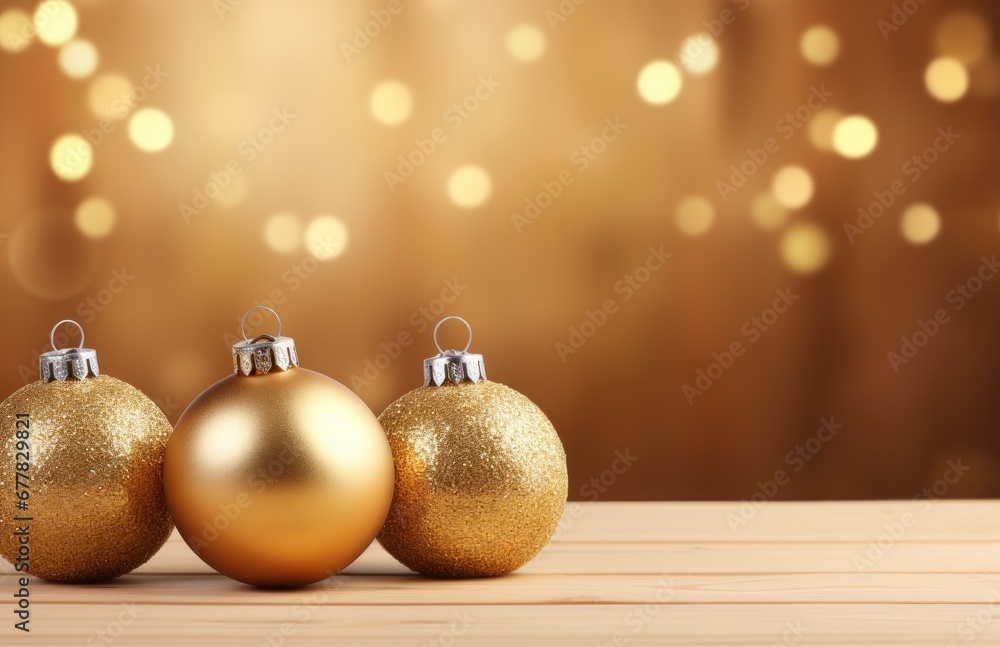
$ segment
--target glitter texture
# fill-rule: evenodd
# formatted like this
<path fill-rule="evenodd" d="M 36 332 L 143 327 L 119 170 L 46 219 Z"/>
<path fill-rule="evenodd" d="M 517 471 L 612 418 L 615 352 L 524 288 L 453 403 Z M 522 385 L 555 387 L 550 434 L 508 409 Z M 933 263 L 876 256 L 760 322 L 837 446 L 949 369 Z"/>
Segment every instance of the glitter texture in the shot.
<path fill-rule="evenodd" d="M 524 565 L 546 545 L 559 523 L 567 498 L 568 482 L 565 452 L 556 431 L 541 410 L 522 394 L 502 384 L 485 380 L 417 388 L 390 405 L 379 417 L 392 449 L 396 468 L 395 493 L 386 523 L 378 538 L 382 546 L 399 561 L 414 571 L 437 576 L 472 577 L 504 575 Z"/>
<path fill-rule="evenodd" d="M 13 563 L 18 550 L 13 530 L 25 522 L 13 522 L 13 516 L 25 516 L 25 511 L 15 509 L 15 414 L 30 413 L 30 493 L 30 575 L 49 580 L 68 582 L 98 582 L 124 575 L 149 560 L 169 537 L 173 526 L 166 508 L 162 486 L 162 461 L 171 430 L 168 420 L 155 404 L 139 390 L 115 378 L 103 375 L 80 380 L 46 383 L 39 381 L 19 389 L 0 405 L 0 555 Z"/>

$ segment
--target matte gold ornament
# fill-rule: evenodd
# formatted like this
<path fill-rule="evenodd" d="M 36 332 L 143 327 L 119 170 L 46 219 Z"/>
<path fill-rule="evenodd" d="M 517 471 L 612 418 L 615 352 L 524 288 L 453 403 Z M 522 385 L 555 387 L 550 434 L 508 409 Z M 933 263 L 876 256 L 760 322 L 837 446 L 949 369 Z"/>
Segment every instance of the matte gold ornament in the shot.
<path fill-rule="evenodd" d="M 463 351 L 446 350 L 424 362 L 425 385 L 399 398 L 380 415 L 395 461 L 395 493 L 386 523 L 377 539 L 392 556 L 411 569 L 429 575 L 459 577 L 497 576 L 511 572 L 527 563 L 548 543 L 561 517 L 567 497 L 568 481 L 565 451 L 556 432 L 544 413 L 525 396 L 506 386 L 487 380 L 482 356 L 468 353 L 469 343 Z M 457 319 L 469 327 L 470 345 L 472 332 L 467 322 L 456 316 L 441 319 L 434 331 L 436 345 L 438 327 L 447 319 Z"/>
<path fill-rule="evenodd" d="M 237 343 L 233 348 L 234 374 L 206 389 L 184 412 L 169 443 L 164 468 L 164 482 L 168 506 L 182 537 L 200 558 L 220 572 L 236 580 L 263 587 L 291 587 L 307 585 L 333 575 L 354 561 L 369 545 L 381 527 L 392 499 L 393 462 L 384 434 L 374 415 L 351 390 L 330 378 L 300 367 L 294 340 L 281 336 L 280 319 L 277 336 L 263 335 Z"/>
<path fill-rule="evenodd" d="M 40 355 L 40 380 L 22 387 L 0 405 L 0 554 L 21 573 L 59 582 L 99 582 L 125 575 L 150 559 L 167 540 L 173 527 L 164 499 L 161 474 L 164 452 L 172 430 L 168 419 L 150 399 L 127 383 L 99 373 L 95 350 L 83 348 L 83 329 L 75 322 L 66 320 L 55 325 L 50 336 L 54 350 Z M 54 337 L 56 329 L 65 322 L 78 326 L 82 338 L 78 348 L 56 350 Z"/>

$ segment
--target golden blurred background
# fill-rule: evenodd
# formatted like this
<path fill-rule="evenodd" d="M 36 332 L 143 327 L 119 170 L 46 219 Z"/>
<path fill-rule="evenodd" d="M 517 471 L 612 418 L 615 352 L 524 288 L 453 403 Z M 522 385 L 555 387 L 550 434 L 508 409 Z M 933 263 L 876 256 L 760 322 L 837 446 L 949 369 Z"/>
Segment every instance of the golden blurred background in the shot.
<path fill-rule="evenodd" d="M 130 2 L 4 2 L 0 8 L 0 278 L 5 346 L 0 389 L 6 395 L 34 378 L 53 323 L 67 317 L 81 322 L 105 372 L 141 387 L 175 422 L 191 398 L 228 373 L 241 315 L 255 303 L 275 307 L 306 365 L 351 386 L 375 412 L 422 381 L 422 360 L 436 353 L 431 331 L 439 318 L 456 313 L 469 321 L 491 377 L 524 392 L 548 413 L 567 447 L 573 499 L 803 499 L 999 495 L 1000 490 L 998 286 L 991 283 L 1000 233 L 996 127 L 1000 66 L 996 43 L 1000 7 L 984 1 L 802 2 L 759 0 L 597 2 L 581 0 L 476 2 L 458 0 Z M 463 327 L 449 324 L 440 335 L 448 348 L 465 344 Z M 273 322 L 254 314 L 252 333 L 273 331 Z M 68 327 L 57 336 L 64 345 L 79 341 Z"/>

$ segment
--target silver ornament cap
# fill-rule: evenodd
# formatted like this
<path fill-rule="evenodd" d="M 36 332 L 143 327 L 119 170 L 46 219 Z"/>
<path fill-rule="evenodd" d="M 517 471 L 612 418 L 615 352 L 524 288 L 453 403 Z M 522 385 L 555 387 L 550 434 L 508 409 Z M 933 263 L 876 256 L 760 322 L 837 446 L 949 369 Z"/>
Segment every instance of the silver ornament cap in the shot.
<path fill-rule="evenodd" d="M 483 355 L 466 352 L 471 345 L 472 337 L 472 330 L 470 324 L 462 318 L 457 316 L 449 316 L 440 320 L 435 327 L 433 332 L 434 342 L 440 354 L 424 360 L 424 386 L 441 386 L 449 382 L 457 384 L 467 380 L 474 383 L 486 378 Z M 437 337 L 439 329 L 444 322 L 451 319 L 458 320 L 464 324 L 468 331 L 468 340 L 464 350 L 444 350 L 439 343 Z"/>
<path fill-rule="evenodd" d="M 246 376 L 264 375 L 275 369 L 285 371 L 300 366 L 294 339 L 281 336 L 282 325 L 280 318 L 274 310 L 266 306 L 254 306 L 245 312 L 241 321 L 241 333 L 245 339 L 233 345 L 232 349 L 234 373 Z M 249 315 L 260 308 L 271 313 L 278 322 L 277 335 L 261 334 L 251 339 L 247 336 L 245 326 Z"/>
<path fill-rule="evenodd" d="M 44 382 L 58 381 L 62 382 L 72 378 L 82 380 L 92 377 L 99 376 L 99 370 L 96 351 L 83 347 L 85 337 L 83 328 L 77 321 L 67 319 L 57 322 L 50 332 L 50 340 L 53 350 L 40 355 L 39 364 L 40 379 Z M 80 332 L 80 343 L 78 347 L 60 349 L 56 347 L 55 334 L 58 328 L 65 323 L 73 324 Z"/>

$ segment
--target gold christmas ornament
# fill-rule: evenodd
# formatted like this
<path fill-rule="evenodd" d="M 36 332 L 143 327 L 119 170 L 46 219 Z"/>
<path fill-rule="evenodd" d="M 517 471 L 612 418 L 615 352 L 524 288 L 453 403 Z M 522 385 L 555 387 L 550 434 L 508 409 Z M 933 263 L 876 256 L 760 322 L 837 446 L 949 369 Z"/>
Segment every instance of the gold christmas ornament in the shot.
<path fill-rule="evenodd" d="M 59 582 L 99 582 L 122 576 L 148 561 L 167 540 L 173 527 L 164 499 L 161 474 L 164 452 L 172 430 L 168 420 L 151 400 L 129 384 L 99 373 L 95 350 L 83 348 L 83 328 L 68 320 L 57 323 L 50 336 L 54 350 L 40 355 L 41 379 L 18 390 L 0 405 L 0 541 L 0 554 L 21 573 Z M 79 348 L 56 349 L 54 337 L 57 327 L 70 322 L 80 329 L 81 339 Z"/>
<path fill-rule="evenodd" d="M 377 540 L 394 557 L 412 570 L 435 576 L 466 577 L 495 576 L 512 572 L 529 561 L 546 545 L 557 527 L 567 498 L 568 481 L 565 451 L 555 430 L 543 412 L 525 396 L 504 385 L 487 380 L 482 355 L 467 353 L 473 335 L 468 323 L 458 317 L 448 317 L 438 322 L 433 335 L 440 354 L 424 362 L 424 386 L 408 393 L 390 405 L 379 417 L 389 441 L 395 463 L 395 493 L 387 520 Z M 438 328 L 449 319 L 461 320 L 469 330 L 469 342 L 463 351 L 443 351 L 437 341 Z"/>
<path fill-rule="evenodd" d="M 375 416 L 351 390 L 330 378 L 300 367 L 294 340 L 282 336 L 279 318 L 277 335 L 246 338 L 233 346 L 234 374 L 209 387 L 184 411 L 168 446 L 164 469 L 164 483 L 168 507 L 184 540 L 205 563 L 233 579 L 263 587 L 292 587 L 306 585 L 331 576 L 350 564 L 367 548 L 383 524 L 392 497 L 393 467 L 389 446 Z"/>

